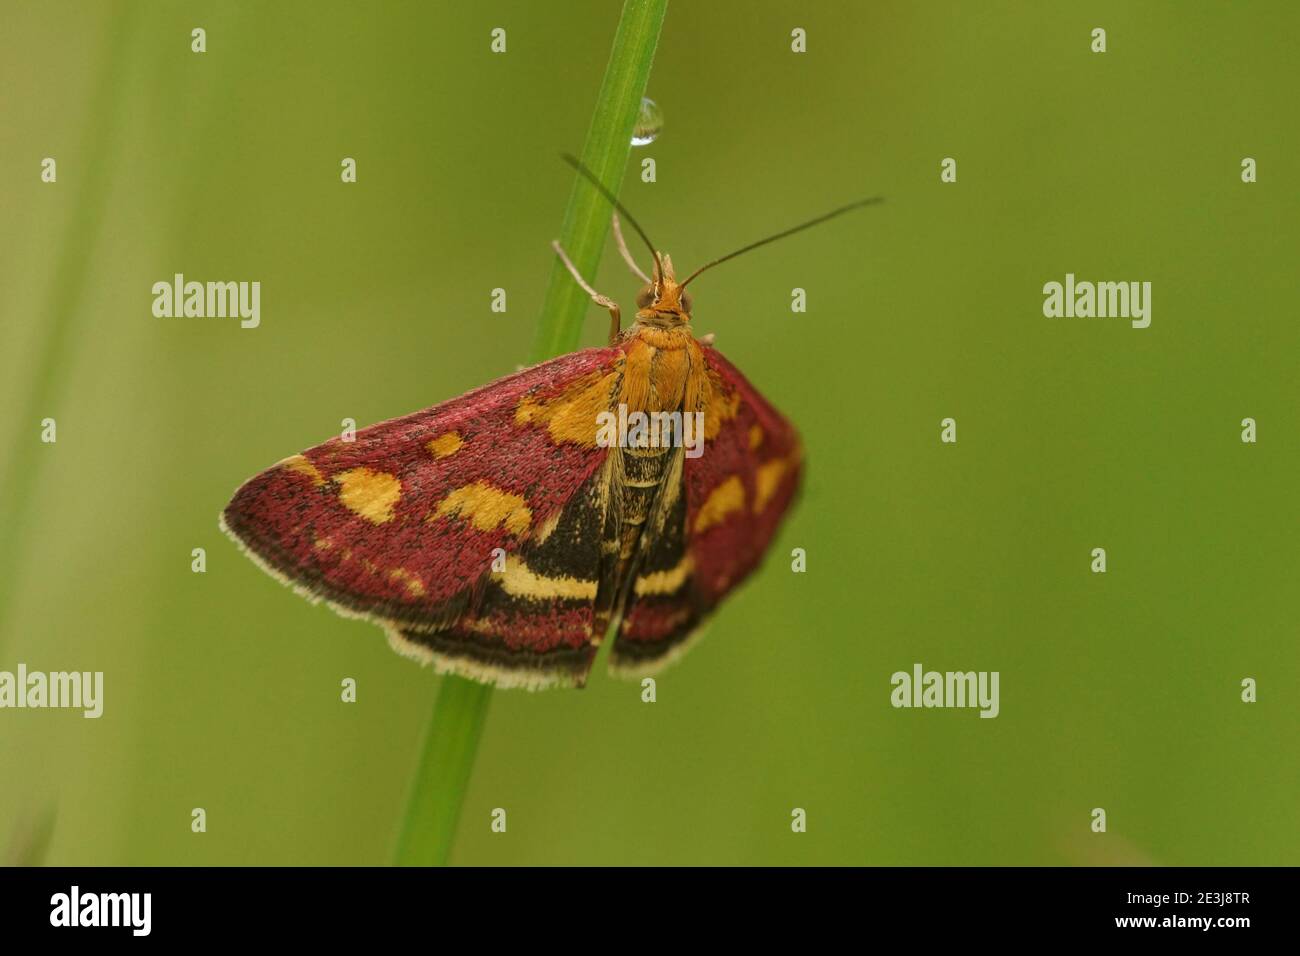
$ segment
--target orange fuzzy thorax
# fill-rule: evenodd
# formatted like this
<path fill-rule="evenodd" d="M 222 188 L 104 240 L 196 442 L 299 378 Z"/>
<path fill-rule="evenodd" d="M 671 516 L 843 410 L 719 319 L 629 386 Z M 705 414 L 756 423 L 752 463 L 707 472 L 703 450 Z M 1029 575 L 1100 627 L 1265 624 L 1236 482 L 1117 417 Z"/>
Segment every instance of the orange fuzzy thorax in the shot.
<path fill-rule="evenodd" d="M 686 326 L 668 329 L 636 325 L 622 345 L 626 356 L 620 398 L 630 412 L 683 411 L 705 410 L 711 391 L 700 346 Z"/>

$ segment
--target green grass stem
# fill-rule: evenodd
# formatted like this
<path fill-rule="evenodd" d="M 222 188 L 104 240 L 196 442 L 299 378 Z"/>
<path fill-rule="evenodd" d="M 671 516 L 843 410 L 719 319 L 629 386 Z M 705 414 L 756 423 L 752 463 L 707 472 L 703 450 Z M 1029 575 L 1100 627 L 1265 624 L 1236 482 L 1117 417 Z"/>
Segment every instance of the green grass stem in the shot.
<path fill-rule="evenodd" d="M 399 865 L 443 865 L 447 864 L 492 694 L 490 687 L 449 675 L 445 678 L 424 737 L 420 759 L 399 834 L 395 863 Z M 668 0 L 626 0 L 581 157 L 583 164 L 616 194 L 630 154 L 632 131 L 646 87 Z M 577 348 L 584 320 L 592 303 L 556 259 L 529 360 L 535 363 Z M 607 237 L 611 211 L 607 199 L 576 173 L 560 235 L 562 244 L 583 275 L 594 278 Z"/>

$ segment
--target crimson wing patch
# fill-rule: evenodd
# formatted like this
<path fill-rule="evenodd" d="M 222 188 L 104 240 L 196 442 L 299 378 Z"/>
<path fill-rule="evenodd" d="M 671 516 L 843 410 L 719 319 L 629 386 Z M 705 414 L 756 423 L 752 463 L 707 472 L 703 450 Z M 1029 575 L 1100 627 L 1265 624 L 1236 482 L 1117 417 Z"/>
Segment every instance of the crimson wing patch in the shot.
<path fill-rule="evenodd" d="M 615 347 L 583 350 L 530 368 L 432 408 L 362 429 L 350 443 L 336 438 L 280 462 L 241 485 L 222 515 L 221 525 L 265 570 L 314 601 L 323 601 L 342 614 L 368 619 L 384 627 L 396 649 L 448 671 L 501 684 L 535 687 L 583 682 L 606 622 L 598 619 L 597 593 L 611 563 L 602 558 L 609 484 L 604 474 L 609 449 L 597 446 L 593 425 L 597 412 L 609 407 L 621 384 L 623 353 Z"/>
<path fill-rule="evenodd" d="M 681 460 L 683 494 L 662 500 L 664 534 L 649 544 L 635 573 L 611 656 L 611 670 L 629 677 L 653 673 L 683 654 L 714 607 L 756 569 L 798 489 L 802 471 L 802 447 L 795 429 L 716 348 L 703 348 L 711 385 L 711 408 L 707 421 L 705 450 L 699 458 Z"/>

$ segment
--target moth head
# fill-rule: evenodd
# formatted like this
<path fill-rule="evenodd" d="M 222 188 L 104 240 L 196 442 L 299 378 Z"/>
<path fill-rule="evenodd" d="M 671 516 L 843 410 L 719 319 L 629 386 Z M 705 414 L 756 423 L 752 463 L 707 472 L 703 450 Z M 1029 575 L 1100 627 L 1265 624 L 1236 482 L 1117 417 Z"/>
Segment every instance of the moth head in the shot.
<path fill-rule="evenodd" d="M 643 286 L 636 299 L 638 320 L 651 324 L 662 325 L 674 325 L 690 322 L 692 308 L 692 297 L 676 280 L 670 255 L 661 253 L 656 264 L 653 281 Z M 657 263 L 662 263 L 662 270 Z"/>

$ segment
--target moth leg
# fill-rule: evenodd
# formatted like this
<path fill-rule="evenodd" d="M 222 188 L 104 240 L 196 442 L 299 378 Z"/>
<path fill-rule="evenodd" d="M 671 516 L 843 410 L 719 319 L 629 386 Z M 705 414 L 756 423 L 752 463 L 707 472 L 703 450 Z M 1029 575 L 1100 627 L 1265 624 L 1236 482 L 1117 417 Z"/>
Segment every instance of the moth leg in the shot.
<path fill-rule="evenodd" d="M 589 295 L 596 304 L 609 310 L 611 318 L 609 344 L 614 344 L 618 341 L 621 329 L 620 308 L 616 302 L 593 289 L 581 275 L 564 250 L 558 240 L 554 240 L 551 245 L 569 272 L 582 289 Z"/>
<path fill-rule="evenodd" d="M 712 346 L 715 343 L 716 333 L 710 332 L 697 340 L 700 344 Z"/>
<path fill-rule="evenodd" d="M 623 236 L 617 210 L 612 215 L 612 229 L 619 252 L 633 274 L 647 284 L 651 284 L 651 280 L 638 266 L 630 252 Z"/>

